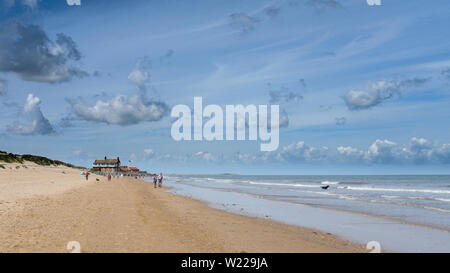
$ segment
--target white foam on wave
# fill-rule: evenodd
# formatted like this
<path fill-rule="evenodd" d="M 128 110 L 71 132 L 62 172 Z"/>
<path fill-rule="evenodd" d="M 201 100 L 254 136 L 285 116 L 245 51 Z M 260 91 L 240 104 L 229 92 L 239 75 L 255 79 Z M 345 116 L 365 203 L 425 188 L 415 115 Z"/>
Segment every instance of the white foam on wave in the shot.
<path fill-rule="evenodd" d="M 332 196 L 340 199 L 351 200 L 364 200 L 353 196 L 343 194 L 339 194 L 326 191 L 317 191 L 299 190 L 289 190 L 291 191 L 304 193 L 308 193 L 321 195 Z"/>
<path fill-rule="evenodd" d="M 431 207 L 425 206 L 424 208 L 426 209 L 439 211 L 442 212 L 446 213 L 450 213 L 450 210 L 448 210 L 440 208 Z"/>
<path fill-rule="evenodd" d="M 450 194 L 450 190 L 441 190 L 421 189 L 415 189 L 395 188 L 386 188 L 366 187 L 362 187 L 342 186 L 337 187 L 340 189 L 354 190 L 365 191 L 374 191 L 395 192 L 408 192 L 425 193 L 446 194 Z"/>
<path fill-rule="evenodd" d="M 450 199 L 442 198 L 433 198 L 433 199 L 444 202 L 450 202 Z"/>
<path fill-rule="evenodd" d="M 340 183 L 339 181 L 322 181 L 321 184 L 326 185 L 336 185 Z"/>
<path fill-rule="evenodd" d="M 233 180 L 232 179 L 228 179 L 212 178 L 206 178 L 207 181 L 214 182 L 224 183 L 228 184 L 233 183 Z"/>
<path fill-rule="evenodd" d="M 450 202 L 450 199 L 444 198 L 438 198 L 428 197 L 410 196 L 399 196 L 385 195 L 381 195 L 381 197 L 389 199 L 405 199 L 422 200 L 430 200 L 446 202 Z"/>
<path fill-rule="evenodd" d="M 259 185 L 277 186 L 282 186 L 299 187 L 315 188 L 319 188 L 321 186 L 319 185 L 300 184 L 294 184 L 278 183 L 274 183 L 256 182 L 249 182 L 250 184 Z"/>

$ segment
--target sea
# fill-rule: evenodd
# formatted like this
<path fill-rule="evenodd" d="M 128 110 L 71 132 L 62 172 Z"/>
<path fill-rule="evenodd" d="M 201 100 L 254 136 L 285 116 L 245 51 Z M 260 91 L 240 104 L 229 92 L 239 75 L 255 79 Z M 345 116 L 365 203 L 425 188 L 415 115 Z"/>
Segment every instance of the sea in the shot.
<path fill-rule="evenodd" d="M 308 175 L 240 175 L 230 174 L 208 175 L 185 175 L 174 174 L 166 176 L 165 184 L 172 187 L 171 192 L 207 202 L 213 207 L 235 213 L 271 219 L 277 221 L 316 229 L 335 234 L 349 240 L 365 244 L 371 242 L 380 243 L 384 251 L 403 252 L 450 252 L 450 175 Z"/>

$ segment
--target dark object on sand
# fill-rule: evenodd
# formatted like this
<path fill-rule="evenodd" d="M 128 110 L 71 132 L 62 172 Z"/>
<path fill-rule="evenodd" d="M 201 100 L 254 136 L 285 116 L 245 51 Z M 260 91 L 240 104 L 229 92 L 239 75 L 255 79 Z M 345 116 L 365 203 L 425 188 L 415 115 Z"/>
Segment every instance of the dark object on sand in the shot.
<path fill-rule="evenodd" d="M 96 180 L 96 181 L 100 181 L 97 177 Z"/>
<path fill-rule="evenodd" d="M 321 186 L 321 188 L 325 190 L 329 188 L 329 185 L 325 186 Z"/>

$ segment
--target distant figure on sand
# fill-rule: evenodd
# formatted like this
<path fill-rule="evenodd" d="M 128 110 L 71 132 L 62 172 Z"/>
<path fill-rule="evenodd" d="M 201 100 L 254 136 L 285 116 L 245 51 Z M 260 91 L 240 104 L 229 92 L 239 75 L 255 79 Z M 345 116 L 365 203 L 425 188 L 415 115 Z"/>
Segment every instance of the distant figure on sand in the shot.
<path fill-rule="evenodd" d="M 108 177 L 108 181 L 111 181 L 111 174 L 109 172 Z"/>
<path fill-rule="evenodd" d="M 156 174 L 153 176 L 153 180 L 154 188 L 158 187 L 157 186 L 157 184 L 158 178 Z"/>
<path fill-rule="evenodd" d="M 89 175 L 90 175 L 88 171 L 85 172 L 86 181 L 88 181 L 88 179 Z"/>
<path fill-rule="evenodd" d="M 162 173 L 160 173 L 160 175 L 158 177 L 158 186 L 161 187 L 162 187 L 163 177 Z"/>

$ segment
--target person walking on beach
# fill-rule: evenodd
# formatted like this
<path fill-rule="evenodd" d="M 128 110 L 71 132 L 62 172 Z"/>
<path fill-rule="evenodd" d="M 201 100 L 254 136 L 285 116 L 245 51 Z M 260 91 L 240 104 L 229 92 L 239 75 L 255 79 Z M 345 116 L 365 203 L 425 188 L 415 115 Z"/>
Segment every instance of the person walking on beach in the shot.
<path fill-rule="evenodd" d="M 111 181 L 111 174 L 109 172 L 108 177 L 108 181 Z"/>
<path fill-rule="evenodd" d="M 160 175 L 158 177 L 158 186 L 161 187 L 162 187 L 163 178 L 163 174 L 161 172 Z"/>
<path fill-rule="evenodd" d="M 154 188 L 157 188 L 157 181 L 158 179 L 156 173 L 153 177 L 153 180 Z"/>
<path fill-rule="evenodd" d="M 87 182 L 89 178 L 88 178 L 90 174 L 89 173 L 87 170 L 85 173 L 86 180 Z"/>

